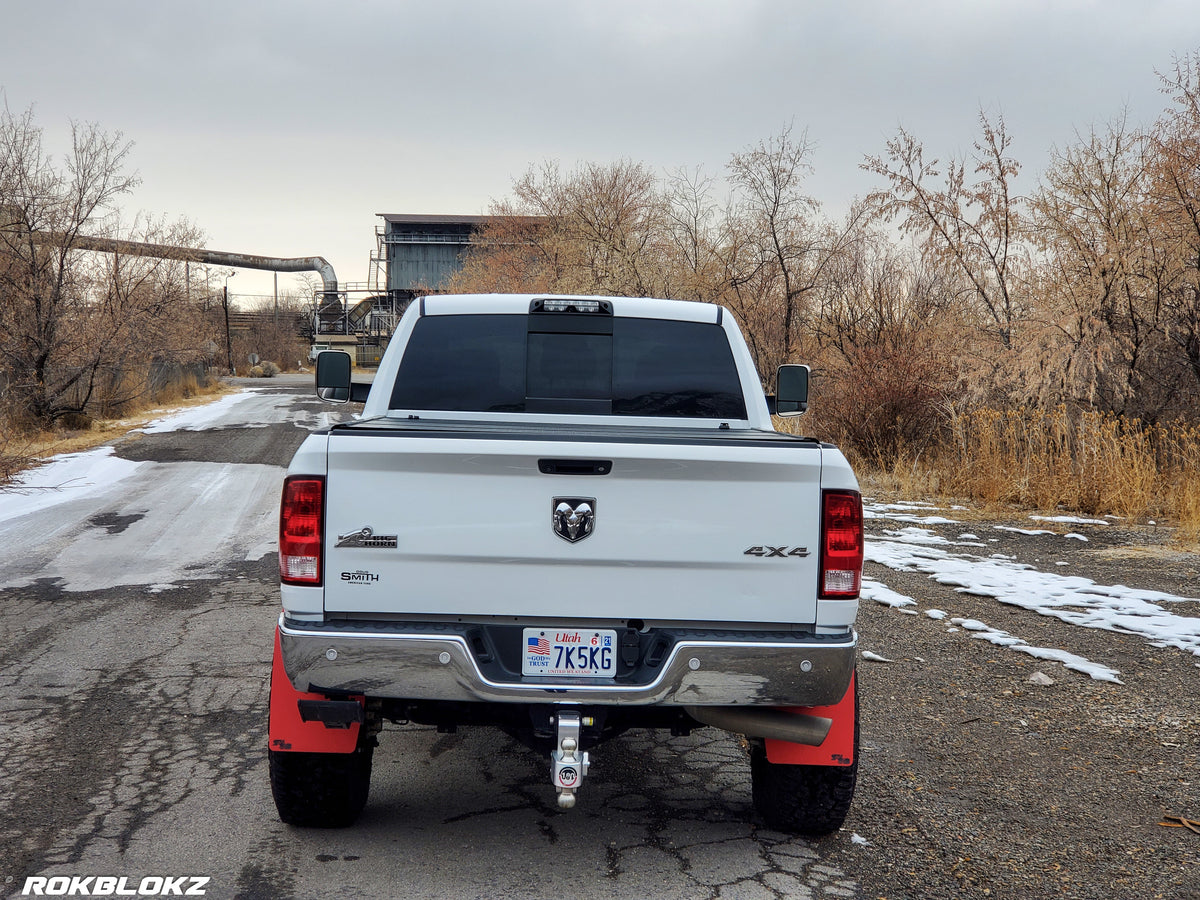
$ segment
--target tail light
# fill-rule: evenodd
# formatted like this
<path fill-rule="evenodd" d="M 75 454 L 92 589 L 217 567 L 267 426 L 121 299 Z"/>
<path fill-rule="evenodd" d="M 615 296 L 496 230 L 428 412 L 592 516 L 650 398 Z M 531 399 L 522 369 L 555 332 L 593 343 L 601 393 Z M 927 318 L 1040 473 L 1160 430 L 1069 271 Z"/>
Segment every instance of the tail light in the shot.
<path fill-rule="evenodd" d="M 323 520 L 323 479 L 309 476 L 287 477 L 284 485 L 280 518 L 279 559 L 281 580 L 286 584 L 321 585 L 321 540 Z"/>
<path fill-rule="evenodd" d="M 820 589 L 820 598 L 853 599 L 859 596 L 864 555 L 862 502 L 860 493 L 851 491 L 826 491 L 823 496 Z"/>

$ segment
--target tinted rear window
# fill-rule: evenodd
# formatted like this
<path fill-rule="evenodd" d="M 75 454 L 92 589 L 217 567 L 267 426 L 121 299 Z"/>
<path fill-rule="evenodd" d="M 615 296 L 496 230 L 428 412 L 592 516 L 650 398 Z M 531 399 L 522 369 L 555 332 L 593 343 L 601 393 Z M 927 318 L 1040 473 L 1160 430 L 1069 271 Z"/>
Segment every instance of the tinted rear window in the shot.
<path fill-rule="evenodd" d="M 630 318 L 607 319 L 612 333 L 555 332 L 555 316 L 539 316 L 531 327 L 530 318 L 522 315 L 426 316 L 416 324 L 402 361 L 389 406 L 400 409 L 494 412 L 550 412 L 733 419 L 746 418 L 736 366 L 723 328 L 713 324 Z"/>

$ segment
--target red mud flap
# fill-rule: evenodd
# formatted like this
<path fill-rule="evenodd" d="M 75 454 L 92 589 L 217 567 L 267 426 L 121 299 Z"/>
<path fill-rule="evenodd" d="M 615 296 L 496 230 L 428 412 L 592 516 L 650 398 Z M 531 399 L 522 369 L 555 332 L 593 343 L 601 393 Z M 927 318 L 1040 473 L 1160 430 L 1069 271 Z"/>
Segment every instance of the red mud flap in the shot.
<path fill-rule="evenodd" d="M 770 763 L 779 764 L 835 766 L 851 766 L 855 759 L 856 679 L 855 673 L 842 700 L 833 705 L 810 707 L 792 707 L 784 708 L 787 712 L 806 713 L 832 719 L 833 723 L 827 737 L 820 746 L 810 746 L 769 738 L 764 740 L 767 759 Z"/>
<path fill-rule="evenodd" d="M 327 702 L 325 695 L 297 691 L 288 679 L 283 665 L 278 628 L 275 637 L 270 692 L 269 733 L 270 750 L 327 753 L 352 753 L 356 748 L 361 727 L 361 715 L 358 721 L 349 721 L 342 727 L 329 727 L 322 721 L 302 718 L 299 701 Z"/>

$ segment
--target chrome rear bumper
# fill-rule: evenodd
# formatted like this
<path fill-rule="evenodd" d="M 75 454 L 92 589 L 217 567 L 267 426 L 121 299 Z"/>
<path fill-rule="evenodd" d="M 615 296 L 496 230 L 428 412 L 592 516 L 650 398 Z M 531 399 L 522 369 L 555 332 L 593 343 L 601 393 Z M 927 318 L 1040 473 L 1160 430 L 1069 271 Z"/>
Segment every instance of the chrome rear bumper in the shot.
<path fill-rule="evenodd" d="M 285 671 L 299 691 L 358 693 L 368 696 L 423 700 L 529 703 L 592 703 L 617 705 L 810 706 L 834 704 L 843 698 L 855 666 L 857 635 L 853 632 L 844 639 L 770 640 L 754 635 L 729 637 L 727 631 L 720 639 L 683 637 L 677 640 L 648 683 L 633 684 L 607 679 L 601 681 L 518 677 L 503 681 L 485 676 L 464 637 L 447 628 L 441 633 L 411 633 L 355 627 L 343 630 L 286 621 L 280 616 L 279 633 Z"/>

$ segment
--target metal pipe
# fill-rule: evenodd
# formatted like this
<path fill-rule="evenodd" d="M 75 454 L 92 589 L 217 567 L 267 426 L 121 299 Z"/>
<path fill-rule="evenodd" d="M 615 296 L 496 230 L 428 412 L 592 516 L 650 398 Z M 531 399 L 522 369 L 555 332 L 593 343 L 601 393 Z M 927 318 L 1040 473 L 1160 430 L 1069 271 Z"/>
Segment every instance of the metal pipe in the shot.
<path fill-rule="evenodd" d="M 200 262 L 206 264 L 281 272 L 293 272 L 316 271 L 322 276 L 324 294 L 337 294 L 337 279 L 333 267 L 320 256 L 289 258 L 271 257 L 249 254 L 130 241 L 81 235 L 70 237 L 70 247 L 74 249 Z M 66 236 L 46 233 L 44 237 L 48 242 L 66 241 Z"/>
<path fill-rule="evenodd" d="M 823 743 L 832 726 L 832 719 L 804 713 L 793 713 L 774 708 L 686 706 L 685 710 L 691 717 L 704 724 L 750 737 L 775 739 L 817 747 Z"/>
<path fill-rule="evenodd" d="M 319 332 L 321 314 L 346 320 L 338 290 L 338 282 L 333 268 L 327 260 L 319 256 L 290 258 L 282 258 L 116 239 L 76 234 L 71 236 L 49 232 L 34 232 L 31 237 L 35 242 L 61 245 L 71 249 L 167 259 L 223 266 L 281 272 L 297 272 L 314 271 L 319 273 L 323 281 L 322 298 L 314 318 L 314 329 Z M 0 219 L 12 218 L 13 222 L 1 226 L 7 228 L 21 226 L 20 211 L 12 207 L 0 206 Z M 227 296 L 224 301 L 227 308 Z"/>

